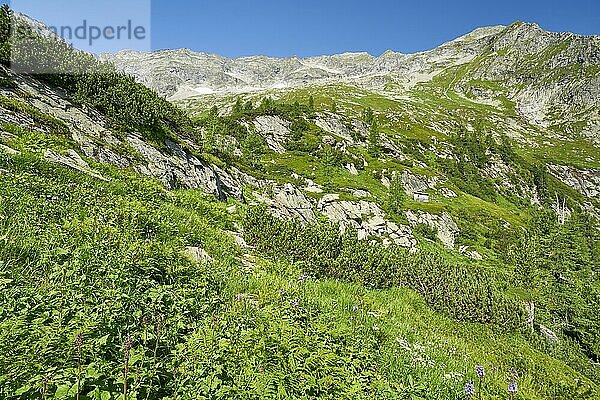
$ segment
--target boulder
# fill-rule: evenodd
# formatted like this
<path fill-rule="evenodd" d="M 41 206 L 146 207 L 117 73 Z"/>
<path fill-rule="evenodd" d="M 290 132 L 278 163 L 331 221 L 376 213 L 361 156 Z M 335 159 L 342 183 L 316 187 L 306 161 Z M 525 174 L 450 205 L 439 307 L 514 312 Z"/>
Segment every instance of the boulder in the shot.
<path fill-rule="evenodd" d="M 406 216 L 410 225 L 414 227 L 418 224 L 425 224 L 436 231 L 438 239 L 448 248 L 454 248 L 455 237 L 459 234 L 460 230 L 449 214 L 444 212 L 440 215 L 435 215 L 420 211 L 407 211 Z"/>
<path fill-rule="evenodd" d="M 410 170 L 405 170 L 402 174 L 401 179 L 404 186 L 407 194 L 412 195 L 416 192 L 425 192 L 429 189 L 434 189 L 437 182 L 437 178 L 435 177 L 428 180 L 426 177 L 417 174 L 413 174 Z"/>
<path fill-rule="evenodd" d="M 550 343 L 554 344 L 558 344 L 561 342 L 560 341 L 557 335 L 552 330 L 548 328 L 543 325 L 539 325 L 540 334 Z"/>
<path fill-rule="evenodd" d="M 262 191 L 255 191 L 254 194 L 257 200 L 267 205 L 267 210 L 272 214 L 279 218 L 293 218 L 303 223 L 307 223 L 315 220 L 316 216 L 313 210 L 313 204 L 305 197 L 303 193 L 290 183 L 279 185 L 274 183 L 269 187 Z"/>
<path fill-rule="evenodd" d="M 264 138 L 269 148 L 274 151 L 281 154 L 285 153 L 285 149 L 284 145 L 290 134 L 290 122 L 284 120 L 278 116 L 265 115 L 257 117 L 254 121 L 254 127 L 256 128 L 256 132 Z"/>
<path fill-rule="evenodd" d="M 357 230 L 359 239 L 363 240 L 372 237 L 380 237 L 388 243 L 393 243 L 399 246 L 406 247 L 412 247 L 416 246 L 416 241 L 409 226 L 399 225 L 391 221 L 385 219 L 384 213 L 377 203 L 362 200 L 360 201 L 339 201 L 339 195 L 335 194 L 329 194 L 324 196 L 319 202 L 317 206 L 318 211 L 322 212 L 330 221 L 340 224 L 340 228 L 344 230 L 351 227 Z"/>
<path fill-rule="evenodd" d="M 190 246 L 185 249 L 184 253 L 194 261 L 202 264 L 211 262 L 213 259 L 203 248 L 192 246 Z"/>

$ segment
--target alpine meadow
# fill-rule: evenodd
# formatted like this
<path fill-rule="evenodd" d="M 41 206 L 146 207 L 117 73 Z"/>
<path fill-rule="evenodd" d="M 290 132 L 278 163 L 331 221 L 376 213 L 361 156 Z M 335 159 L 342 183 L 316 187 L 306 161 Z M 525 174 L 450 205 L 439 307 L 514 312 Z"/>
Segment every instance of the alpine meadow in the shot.
<path fill-rule="evenodd" d="M 483 27 L 428 51 L 410 54 L 388 51 L 377 57 L 363 52 L 304 58 L 254 56 L 231 58 L 189 50 L 127 51 L 97 55 L 77 50 L 39 22 L 2 5 L 0 21 L 0 400 L 290 399 L 600 399 L 600 37 L 549 32 L 532 23 Z M 57 66 L 72 73 L 24 73 L 23 66 Z"/>

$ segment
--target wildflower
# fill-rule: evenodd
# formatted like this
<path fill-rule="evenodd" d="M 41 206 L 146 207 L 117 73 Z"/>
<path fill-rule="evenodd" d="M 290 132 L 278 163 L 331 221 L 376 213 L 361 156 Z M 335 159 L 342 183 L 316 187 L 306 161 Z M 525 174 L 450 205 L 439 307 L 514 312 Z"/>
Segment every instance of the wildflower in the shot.
<path fill-rule="evenodd" d="M 356 305 L 355 304 L 352 308 L 353 313 L 354 312 L 357 312 L 358 310 L 358 306 Z"/>
<path fill-rule="evenodd" d="M 508 392 L 512 395 L 516 394 L 517 392 L 517 384 L 515 381 L 511 381 L 508 385 Z"/>
<path fill-rule="evenodd" d="M 286 293 L 287 292 L 283 289 L 280 289 L 279 292 L 280 297 L 284 297 Z"/>
<path fill-rule="evenodd" d="M 478 376 L 481 380 L 485 375 L 485 368 L 481 365 L 477 365 L 475 369 L 477 377 Z"/>
<path fill-rule="evenodd" d="M 298 279 L 298 283 L 301 284 L 302 284 L 308 279 L 308 275 L 304 274 L 302 274 Z"/>
<path fill-rule="evenodd" d="M 290 300 L 290 305 L 294 308 L 298 307 L 299 305 L 299 301 L 294 299 Z"/>
<path fill-rule="evenodd" d="M 466 397 L 469 398 L 475 395 L 475 387 L 473 383 L 471 382 L 467 382 L 465 385 L 465 389 L 464 387 Z"/>

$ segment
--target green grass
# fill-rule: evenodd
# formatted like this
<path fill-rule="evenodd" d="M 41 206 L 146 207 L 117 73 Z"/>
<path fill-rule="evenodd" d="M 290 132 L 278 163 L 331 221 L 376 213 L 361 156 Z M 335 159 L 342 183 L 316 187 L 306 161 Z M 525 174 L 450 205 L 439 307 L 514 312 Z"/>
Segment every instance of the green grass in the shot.
<path fill-rule="evenodd" d="M 0 316 L 0 396 L 9 399 L 38 399 L 44 388 L 46 399 L 74 399 L 79 379 L 82 398 L 116 399 L 122 396 L 123 344 L 128 333 L 132 338 L 129 379 L 129 398 L 382 398 L 460 398 L 465 381 L 474 378 L 473 365 L 484 364 L 489 372 L 483 391 L 485 398 L 503 398 L 509 369 L 514 367 L 519 374 L 520 398 L 593 398 L 597 386 L 559 361 L 533 348 L 520 334 L 501 333 L 486 325 L 458 322 L 431 310 L 418 295 L 407 289 L 372 290 L 358 284 L 309 279 L 304 285 L 298 283 L 302 265 L 256 258 L 253 267 L 245 266 L 234 257 L 241 254 L 224 230 L 232 230 L 237 216 L 228 215 L 224 205 L 195 191 L 166 192 L 154 181 L 101 165 L 93 165 L 112 181 L 104 182 L 44 161 L 28 151 L 18 156 L 0 155 L 0 167 L 10 171 L 0 177 Z M 204 247 L 215 260 L 208 265 L 193 262 L 182 253 L 188 245 Z M 74 342 L 79 332 L 84 337 L 79 371 Z"/>

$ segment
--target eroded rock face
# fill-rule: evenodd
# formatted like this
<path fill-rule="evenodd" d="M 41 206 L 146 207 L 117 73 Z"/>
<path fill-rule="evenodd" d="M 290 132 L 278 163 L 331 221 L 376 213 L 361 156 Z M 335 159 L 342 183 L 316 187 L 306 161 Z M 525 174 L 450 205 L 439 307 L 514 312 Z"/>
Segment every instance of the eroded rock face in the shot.
<path fill-rule="evenodd" d="M 366 239 L 370 237 L 376 237 L 383 238 L 385 243 L 392 243 L 404 247 L 412 247 L 416 246 L 416 241 L 413 236 L 410 227 L 403 225 L 399 225 L 391 221 L 386 220 L 383 210 L 376 203 L 362 200 L 360 201 L 339 201 L 339 195 L 335 194 L 324 195 L 317 205 L 317 209 L 329 218 L 332 222 L 339 223 L 342 229 L 351 227 L 357 230 L 359 239 Z"/>
<path fill-rule="evenodd" d="M 600 198 L 600 170 L 590 169 L 578 169 L 571 166 L 549 164 L 548 167 L 549 172 L 558 179 L 567 185 L 578 191 L 585 196 L 591 198 Z"/>
<path fill-rule="evenodd" d="M 303 223 L 311 222 L 315 220 L 316 216 L 313 210 L 313 205 L 304 195 L 300 190 L 290 183 L 279 185 L 275 183 L 271 183 L 266 189 L 254 191 L 254 194 L 257 200 L 267 205 L 267 210 L 272 214 L 279 218 L 290 218 L 295 219 Z"/>
<path fill-rule="evenodd" d="M 354 139 L 352 138 L 351 131 L 347 125 L 335 114 L 321 114 L 315 119 L 315 124 L 326 132 L 330 133 L 343 139 L 346 143 L 350 144 L 354 144 Z M 335 145 L 335 138 L 329 139 Z"/>
<path fill-rule="evenodd" d="M 145 175 L 153 176 L 163 182 L 168 189 L 182 188 L 197 188 L 213 195 L 224 201 L 228 196 L 243 200 L 242 191 L 228 174 L 220 169 L 217 174 L 216 166 L 212 166 L 206 162 L 197 158 L 186 151 L 178 144 L 168 140 L 166 142 L 167 151 L 160 151 L 143 140 L 139 135 L 129 134 L 126 139 L 129 145 L 142 156 L 146 163 L 139 164 L 134 167 L 137 171 Z"/>
<path fill-rule="evenodd" d="M 418 224 L 425 224 L 436 231 L 438 239 L 447 247 L 453 249 L 454 247 L 456 237 L 460 232 L 458 227 L 450 215 L 445 212 L 440 215 L 431 214 L 421 211 L 413 212 L 415 211 L 407 211 L 406 216 L 411 226 L 415 226 Z"/>
<path fill-rule="evenodd" d="M 265 116 L 260 116 L 255 119 L 253 123 L 257 133 L 264 138 L 269 148 L 277 153 L 282 154 L 286 151 L 284 145 L 288 139 L 290 132 L 290 122 L 283 119 L 277 116 L 271 116 L 267 115 Z"/>
<path fill-rule="evenodd" d="M 26 101 L 40 111 L 64 122 L 74 140 L 79 146 L 83 155 L 99 162 L 114 165 L 121 168 L 132 167 L 138 172 L 160 180 L 168 189 L 179 188 L 200 189 L 223 200 L 230 196 L 243 201 L 242 191 L 239 184 L 225 171 L 196 157 L 180 145 L 169 140 L 165 141 L 165 148 L 160 150 L 150 144 L 140 135 L 134 132 L 125 134 L 118 137 L 109 130 L 103 116 L 96 112 L 73 104 L 60 92 L 42 83 L 24 76 L 13 75 L 19 90 L 28 93 Z M 48 160 L 63 164 L 102 179 L 100 175 L 91 169 L 75 150 L 71 150 L 66 154 L 59 154 L 48 149 L 45 154 Z M 17 113 L 2 113 L 2 119 L 27 128 L 38 129 L 28 115 Z M 9 90 L 6 95 L 12 97 L 20 97 Z"/>
<path fill-rule="evenodd" d="M 416 192 L 425 192 L 430 189 L 435 189 L 437 182 L 437 178 L 433 178 L 427 179 L 426 177 L 416 174 L 415 174 L 408 170 L 405 170 L 402 174 L 401 178 L 403 184 L 405 188 L 406 193 L 412 196 Z"/>

